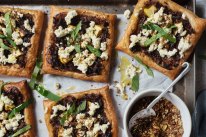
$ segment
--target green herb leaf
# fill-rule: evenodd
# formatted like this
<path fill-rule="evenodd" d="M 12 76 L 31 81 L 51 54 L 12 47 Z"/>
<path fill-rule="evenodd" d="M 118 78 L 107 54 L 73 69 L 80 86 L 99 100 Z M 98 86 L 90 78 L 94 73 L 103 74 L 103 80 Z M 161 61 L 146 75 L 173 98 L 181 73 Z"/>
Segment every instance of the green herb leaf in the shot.
<path fill-rule="evenodd" d="M 4 44 L 2 39 L 0 39 L 0 47 L 4 48 L 2 49 L 10 50 L 10 46 L 9 48 L 8 46 Z"/>
<path fill-rule="evenodd" d="M 25 102 L 16 107 L 10 112 L 8 117 L 10 118 L 8 119 L 12 118 L 18 113 L 22 110 L 26 108 L 32 103 L 32 99 L 30 99 Z"/>
<path fill-rule="evenodd" d="M 20 129 L 15 133 L 12 135 L 10 136 L 12 137 L 16 137 L 22 134 L 23 133 L 24 133 L 30 129 L 31 129 L 31 126 L 30 125 L 26 125 L 26 126 Z"/>
<path fill-rule="evenodd" d="M 7 37 L 6 39 L 12 46 L 16 48 L 16 43 L 11 39 Z"/>
<path fill-rule="evenodd" d="M 65 112 L 64 112 L 63 116 L 60 120 L 60 124 L 63 125 L 64 125 L 64 124 L 66 120 L 69 115 L 74 114 L 76 109 L 75 104 L 72 104 L 69 109 Z"/>
<path fill-rule="evenodd" d="M 81 53 L 80 45 L 75 45 L 74 47 L 76 52 L 79 53 Z"/>
<path fill-rule="evenodd" d="M 153 35 L 150 39 L 147 39 L 144 43 L 145 48 L 146 47 L 150 45 L 155 42 L 155 41 L 161 37 L 162 37 L 162 34 L 158 33 L 157 35 Z"/>
<path fill-rule="evenodd" d="M 81 29 L 82 22 L 80 21 L 72 32 L 71 34 L 72 40 L 73 38 L 74 42 L 78 34 Z"/>
<path fill-rule="evenodd" d="M 10 17 L 10 12 L 7 12 L 4 16 L 5 20 L 6 30 L 7 36 L 10 37 L 12 36 L 12 27 Z"/>
<path fill-rule="evenodd" d="M 145 69 L 148 75 L 154 77 L 154 75 L 152 69 L 151 69 L 146 65 L 136 56 L 134 57 L 137 62 L 139 62 L 139 64 L 141 64 Z"/>
<path fill-rule="evenodd" d="M 86 109 L 86 100 L 85 100 L 77 107 L 76 114 L 77 114 L 81 112 Z"/>
<path fill-rule="evenodd" d="M 133 91 L 138 91 L 139 87 L 139 75 L 137 73 L 132 79 L 132 83 L 131 88 Z"/>
<path fill-rule="evenodd" d="M 53 101 L 57 101 L 56 102 L 60 100 L 62 98 L 60 97 L 57 95 L 56 95 L 48 90 L 47 90 L 41 85 L 36 83 L 34 87 L 34 88 L 38 93 L 47 98 Z"/>
<path fill-rule="evenodd" d="M 41 58 L 37 58 L 36 63 L 36 65 L 32 74 L 31 81 L 30 79 L 29 85 L 31 89 L 34 89 L 34 87 L 40 73 L 42 64 L 42 59 Z"/>
<path fill-rule="evenodd" d="M 87 49 L 88 48 L 90 52 L 94 53 L 97 57 L 100 57 L 101 55 L 101 51 L 98 49 L 97 49 L 90 45 L 87 45 Z"/>
<path fill-rule="evenodd" d="M 7 37 L 5 36 L 1 34 L 0 33 L 0 38 L 4 39 L 5 38 Z"/>
<path fill-rule="evenodd" d="M 157 25 L 153 23 L 150 22 L 146 24 L 142 27 L 146 29 L 157 30 L 162 36 L 163 37 L 169 40 L 170 42 L 175 43 L 176 42 L 176 38 L 175 38 L 166 32 L 164 32 L 166 31 Z"/>

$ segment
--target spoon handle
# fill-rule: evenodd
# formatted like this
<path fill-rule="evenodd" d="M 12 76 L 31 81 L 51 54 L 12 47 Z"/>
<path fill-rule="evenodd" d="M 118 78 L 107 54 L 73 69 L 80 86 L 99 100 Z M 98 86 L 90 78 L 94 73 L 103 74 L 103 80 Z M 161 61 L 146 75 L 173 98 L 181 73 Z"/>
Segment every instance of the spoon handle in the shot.
<path fill-rule="evenodd" d="M 191 68 L 189 63 L 188 62 L 184 62 L 182 65 L 182 67 L 186 67 L 184 69 L 179 75 L 170 85 L 171 86 L 167 86 L 169 87 L 163 92 L 155 99 L 148 105 L 147 110 L 152 108 L 164 95 L 168 92 L 170 88 L 174 86 L 179 80 L 189 72 Z"/>

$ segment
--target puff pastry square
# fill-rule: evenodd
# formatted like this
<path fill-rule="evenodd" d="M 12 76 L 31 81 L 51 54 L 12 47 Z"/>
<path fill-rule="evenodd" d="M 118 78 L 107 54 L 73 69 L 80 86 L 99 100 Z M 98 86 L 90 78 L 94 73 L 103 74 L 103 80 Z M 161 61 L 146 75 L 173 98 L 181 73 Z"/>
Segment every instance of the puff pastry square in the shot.
<path fill-rule="evenodd" d="M 126 31 L 121 40 L 116 47 L 116 49 L 120 50 L 134 57 L 136 56 L 140 58 L 145 64 L 163 73 L 169 77 L 169 78 L 174 79 L 178 75 L 182 68 L 182 63 L 186 61 L 192 53 L 206 26 L 206 21 L 196 16 L 194 13 L 170 0 L 139 0 L 135 7 L 135 8 Z"/>
<path fill-rule="evenodd" d="M 26 77 L 30 78 L 36 61 L 36 58 L 38 50 L 41 31 L 43 23 L 44 15 L 44 13 L 40 11 L 32 10 L 21 9 L 15 8 L 1 7 L 0 10 L 0 36 L 1 34 L 0 41 L 0 74 L 13 76 L 17 76 Z"/>
<path fill-rule="evenodd" d="M 64 135 L 71 136 L 96 136 L 100 137 L 107 136 L 118 137 L 118 129 L 117 120 L 111 98 L 109 92 L 109 87 L 107 86 L 99 89 L 94 89 L 82 92 L 69 94 L 62 96 L 61 100 L 57 102 L 46 100 L 44 102 L 45 115 L 45 119 L 49 134 L 49 137 L 66 136 Z M 66 111 L 73 112 L 68 115 L 66 120 L 63 124 L 60 122 Z M 85 105 L 81 111 L 77 112 L 75 111 L 80 105 L 81 107 L 84 101 Z M 72 107 L 74 111 L 70 111 Z M 71 106 L 75 106 L 74 108 Z"/>
<path fill-rule="evenodd" d="M 29 106 L 25 108 L 11 118 L 9 118 L 9 115 L 12 110 L 16 107 L 25 102 L 32 99 L 30 92 L 30 90 L 28 86 L 27 81 L 21 81 L 19 82 L 15 82 L 7 83 L 3 86 L 0 99 L 0 114 L 1 112 L 0 127 L 1 135 L 4 137 L 12 136 L 15 133 L 26 126 L 26 125 L 30 125 L 31 127 L 30 129 L 25 132 L 24 132 L 19 136 L 30 137 L 35 137 L 35 129 L 36 131 L 34 115 L 33 106 L 32 104 L 29 104 Z"/>
<path fill-rule="evenodd" d="M 114 38 L 114 24 L 116 16 L 112 14 L 103 13 L 84 9 L 67 9 L 55 7 L 51 7 L 51 11 L 49 23 L 44 47 L 43 70 L 44 73 L 67 76 L 79 79 L 86 80 L 102 82 L 107 82 L 109 78 L 110 64 L 112 57 L 112 50 Z"/>

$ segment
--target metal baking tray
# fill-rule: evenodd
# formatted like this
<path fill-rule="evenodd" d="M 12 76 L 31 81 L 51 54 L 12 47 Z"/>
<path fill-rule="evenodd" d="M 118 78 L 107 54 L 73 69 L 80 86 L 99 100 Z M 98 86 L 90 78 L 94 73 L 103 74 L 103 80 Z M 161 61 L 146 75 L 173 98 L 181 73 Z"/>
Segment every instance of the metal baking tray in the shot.
<path fill-rule="evenodd" d="M 0 5 L 10 5 L 8 6 L 15 5 L 33 5 L 37 6 L 38 5 L 61 5 L 65 6 L 67 5 L 70 7 L 81 7 L 100 11 L 104 11 L 110 13 L 119 14 L 124 12 L 124 10 L 129 9 L 132 11 L 135 4 L 136 4 L 136 0 L 86 0 L 88 1 L 82 0 L 0 0 Z M 191 113 L 193 112 L 195 104 L 196 94 L 196 85 L 195 81 L 196 77 L 196 72 L 195 68 L 196 64 L 195 58 L 195 54 L 194 53 L 190 59 L 191 65 L 192 63 L 192 68 L 189 74 L 174 87 L 174 92 L 184 100 L 188 107 Z M 182 1 L 176 0 L 182 3 L 180 3 L 180 4 L 189 9 L 195 12 L 195 0 L 186 0 Z"/>
<path fill-rule="evenodd" d="M 42 5 L 40 6 L 56 5 L 69 7 L 80 8 L 79 7 L 88 9 L 102 11 L 115 14 L 122 14 L 126 9 L 130 9 L 132 12 L 135 4 L 136 4 L 136 0 L 85 0 L 35 0 L 0 0 L 0 6 L 5 5 L 14 6 L 18 5 L 18 6 L 22 5 L 27 6 L 36 5 L 34 6 Z M 188 75 L 177 84 L 176 85 L 173 90 L 175 94 L 182 98 L 182 99 L 187 105 L 192 115 L 195 106 L 196 96 L 196 60 L 195 53 L 191 56 L 190 61 L 191 65 L 192 63 L 192 68 Z M 195 12 L 195 0 L 185 0 L 188 2 L 181 2 L 181 5 Z"/>

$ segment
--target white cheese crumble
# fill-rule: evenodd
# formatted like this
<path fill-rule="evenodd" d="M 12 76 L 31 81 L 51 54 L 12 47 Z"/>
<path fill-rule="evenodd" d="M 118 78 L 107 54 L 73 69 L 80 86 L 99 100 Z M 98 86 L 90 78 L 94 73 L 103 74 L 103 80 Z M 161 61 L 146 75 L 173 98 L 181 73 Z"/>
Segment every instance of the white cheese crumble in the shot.
<path fill-rule="evenodd" d="M 17 129 L 19 125 L 19 121 L 24 118 L 24 116 L 20 114 L 16 114 L 13 118 L 6 120 L 5 120 L 2 122 L 5 126 L 7 130 L 12 130 L 10 129 L 15 130 Z"/>
<path fill-rule="evenodd" d="M 26 47 L 30 46 L 32 44 L 29 42 L 23 42 L 23 46 Z"/>
<path fill-rule="evenodd" d="M 105 51 L 106 49 L 106 42 L 102 42 L 101 45 L 100 49 L 101 51 Z"/>
<path fill-rule="evenodd" d="M 76 115 L 77 122 L 78 121 L 79 121 L 85 118 L 85 114 L 84 113 L 80 113 Z"/>
<path fill-rule="evenodd" d="M 65 49 L 62 47 L 61 46 L 58 50 L 58 54 L 59 58 L 69 58 L 70 54 L 74 49 L 74 46 L 68 46 L 70 47 L 66 47 Z"/>
<path fill-rule="evenodd" d="M 72 137 L 73 129 L 73 127 L 67 129 L 66 130 L 65 128 L 62 134 L 63 137 Z"/>
<path fill-rule="evenodd" d="M 6 129 L 2 127 L 0 129 L 0 137 L 3 137 L 6 133 Z"/>
<path fill-rule="evenodd" d="M 88 113 L 89 115 L 93 116 L 96 110 L 96 109 L 100 108 L 99 103 L 95 102 L 94 103 L 90 103 L 89 108 L 89 112 Z"/>
<path fill-rule="evenodd" d="M 29 21 L 27 18 L 24 22 L 24 28 L 31 32 L 33 32 L 34 31 L 32 27 L 30 26 Z"/>
<path fill-rule="evenodd" d="M 65 20 L 68 26 L 71 22 L 71 19 L 78 15 L 76 11 L 77 10 L 72 10 L 68 12 L 65 18 Z"/>
<path fill-rule="evenodd" d="M 182 17 L 182 19 L 186 19 L 186 16 L 183 12 Z"/>
<path fill-rule="evenodd" d="M 84 123 L 87 128 L 90 129 L 91 129 L 92 126 L 95 120 L 95 118 L 87 118 Z"/>
<path fill-rule="evenodd" d="M 56 36 L 57 37 L 63 37 L 70 33 L 72 30 L 72 28 L 65 28 L 64 30 L 62 26 L 59 26 L 58 29 L 55 30 L 54 33 Z"/>
<path fill-rule="evenodd" d="M 14 103 L 10 98 L 9 100 L 8 96 L 4 96 L 2 93 L 1 98 L 1 102 L 2 100 L 4 104 L 7 105 L 12 105 Z"/>
<path fill-rule="evenodd" d="M 51 116 L 50 115 L 50 119 L 51 119 L 56 116 L 58 111 L 60 110 L 61 111 L 65 111 L 66 109 L 66 107 L 62 105 L 57 105 L 52 107 L 53 112 Z"/>
<path fill-rule="evenodd" d="M 181 38 L 179 43 L 178 46 L 179 51 L 180 49 L 179 53 L 181 58 L 185 57 L 184 56 L 184 52 L 188 50 L 192 45 L 190 44 L 188 39 L 187 38 L 185 39 L 186 38 Z"/>
<path fill-rule="evenodd" d="M 15 31 L 12 33 L 12 38 L 16 44 L 16 45 L 20 45 L 23 44 L 23 40 L 20 36 L 19 32 Z"/>
<path fill-rule="evenodd" d="M 162 19 L 163 19 L 163 15 L 164 9 L 165 8 L 161 7 L 158 12 L 157 11 L 154 15 L 153 13 L 148 19 L 147 17 L 147 22 L 157 23 L 157 24 L 161 23 Z"/>
<path fill-rule="evenodd" d="M 132 64 L 127 67 L 125 73 L 126 71 L 126 74 L 129 78 L 133 78 L 136 74 L 137 72 L 137 68 L 133 65 Z"/>
<path fill-rule="evenodd" d="M 128 9 L 124 11 L 124 17 L 128 19 L 130 18 L 131 13 L 132 12 Z"/>
<path fill-rule="evenodd" d="M 3 112 L 1 113 L 0 114 L 0 120 L 5 120 L 8 116 L 8 114 L 4 112 Z"/>
<path fill-rule="evenodd" d="M 100 57 L 101 59 L 106 60 L 108 59 L 108 53 L 109 52 L 106 51 L 102 52 L 102 53 Z"/>

